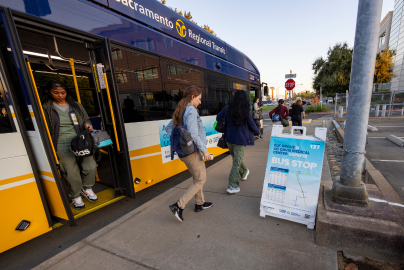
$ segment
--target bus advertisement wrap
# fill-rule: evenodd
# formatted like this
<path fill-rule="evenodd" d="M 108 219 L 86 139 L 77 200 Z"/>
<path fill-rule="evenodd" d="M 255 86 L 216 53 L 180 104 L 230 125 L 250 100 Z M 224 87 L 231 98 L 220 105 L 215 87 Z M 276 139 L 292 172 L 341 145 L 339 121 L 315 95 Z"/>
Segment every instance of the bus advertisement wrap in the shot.
<path fill-rule="evenodd" d="M 208 32 L 199 26 L 191 22 L 166 6 L 156 1 L 140 0 L 110 0 L 108 5 L 111 9 L 116 10 L 128 16 L 145 23 L 169 35 L 193 45 L 201 49 L 209 52 L 215 55 L 226 59 L 226 44 L 221 40 Z"/>
<path fill-rule="evenodd" d="M 309 225 L 310 222 L 314 226 L 322 169 L 324 150 L 324 142 L 320 141 L 293 138 L 271 137 L 270 145 L 264 182 L 261 201 L 261 216 L 269 215 L 288 220 Z"/>
<path fill-rule="evenodd" d="M 170 149 L 171 151 L 170 135 L 166 133 L 165 128 L 171 120 L 162 120 L 158 122 L 159 136 L 160 140 L 162 159 L 163 164 L 171 161 L 171 156 Z M 216 122 L 216 116 L 204 116 L 206 117 L 201 117 L 206 134 L 206 144 L 207 148 L 212 147 L 216 147 L 219 139 L 221 138 L 222 134 L 218 132 L 214 129 Z M 179 158 L 175 152 L 174 159 Z"/>

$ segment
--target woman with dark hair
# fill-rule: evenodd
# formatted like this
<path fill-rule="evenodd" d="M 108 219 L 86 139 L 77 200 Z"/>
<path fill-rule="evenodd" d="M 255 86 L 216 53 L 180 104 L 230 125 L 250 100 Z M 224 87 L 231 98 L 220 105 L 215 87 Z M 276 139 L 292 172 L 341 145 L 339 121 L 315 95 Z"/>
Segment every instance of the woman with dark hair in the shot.
<path fill-rule="evenodd" d="M 263 108 L 259 106 L 259 100 L 260 100 L 258 97 L 254 98 L 253 109 L 253 119 L 259 130 L 261 128 L 260 115 L 260 109 Z M 263 139 L 261 134 L 258 138 Z"/>
<path fill-rule="evenodd" d="M 65 178 L 69 188 L 69 195 L 72 199 L 72 204 L 75 209 L 80 209 L 85 207 L 80 194 L 87 198 L 90 201 L 95 201 L 98 199 L 97 195 L 93 192 L 92 187 L 95 182 L 97 164 L 92 156 L 83 158 L 81 165 L 83 171 L 81 173 L 77 162 L 76 157 L 70 150 L 72 140 L 78 133 L 87 129 L 92 130 L 92 125 L 88 115 L 83 106 L 74 100 L 69 89 L 60 81 L 54 80 L 48 82 L 44 87 L 44 92 L 42 100 L 45 117 L 48 125 L 52 141 L 58 156 L 60 167 L 60 171 Z"/>
<path fill-rule="evenodd" d="M 192 197 L 195 197 L 195 212 L 199 212 L 205 209 L 212 207 L 212 203 L 204 201 L 203 186 L 206 180 L 206 169 L 204 160 L 211 160 L 211 156 L 206 147 L 206 133 L 201 119 L 196 108 L 201 104 L 202 91 L 197 86 L 192 85 L 185 90 L 182 98 L 179 102 L 177 107 L 173 114 L 173 118 L 166 127 L 165 131 L 171 136 L 173 128 L 177 127 L 181 122 L 186 126 L 191 135 L 193 141 L 197 147 L 197 151 L 183 158 L 179 158 L 184 162 L 193 177 L 193 183 L 176 203 L 169 206 L 169 207 L 177 219 L 182 222 L 183 220 L 182 213 L 186 205 Z"/>
<path fill-rule="evenodd" d="M 248 169 L 243 162 L 243 158 L 246 145 L 254 145 L 254 139 L 253 134 L 259 136 L 260 132 L 253 120 L 250 111 L 250 102 L 246 92 L 242 90 L 236 90 L 232 103 L 225 108 L 217 115 L 216 120 L 221 121 L 225 116 L 226 123 L 225 140 L 233 160 L 233 165 L 229 177 L 229 183 L 227 193 L 236 193 L 240 191 L 239 184 L 239 178 L 246 180 L 249 173 Z"/>
<path fill-rule="evenodd" d="M 278 106 L 269 112 L 269 116 L 272 120 L 273 123 L 278 125 L 282 125 L 281 120 L 282 119 L 286 119 L 289 114 L 289 112 L 286 106 L 283 106 L 284 102 L 283 98 L 278 101 Z"/>

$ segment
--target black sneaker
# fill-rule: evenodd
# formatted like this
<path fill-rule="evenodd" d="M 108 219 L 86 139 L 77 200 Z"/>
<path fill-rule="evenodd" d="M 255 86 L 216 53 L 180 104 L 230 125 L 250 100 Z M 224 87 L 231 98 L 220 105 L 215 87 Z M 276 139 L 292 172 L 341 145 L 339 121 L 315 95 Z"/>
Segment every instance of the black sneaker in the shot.
<path fill-rule="evenodd" d="M 169 206 L 170 209 L 178 220 L 182 222 L 183 222 L 183 218 L 182 215 L 183 209 L 180 208 L 177 203 L 174 204 Z"/>
<path fill-rule="evenodd" d="M 195 212 L 199 212 L 205 209 L 207 209 L 213 206 L 213 204 L 209 202 L 205 202 L 203 205 L 199 205 L 195 204 Z"/>

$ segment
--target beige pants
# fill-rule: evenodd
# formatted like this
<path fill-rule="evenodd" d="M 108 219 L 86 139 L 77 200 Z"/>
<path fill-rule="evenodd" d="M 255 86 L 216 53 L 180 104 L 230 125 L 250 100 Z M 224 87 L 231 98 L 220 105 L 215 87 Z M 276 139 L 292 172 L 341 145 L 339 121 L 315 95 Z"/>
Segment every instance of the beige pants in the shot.
<path fill-rule="evenodd" d="M 204 184 L 206 180 L 206 168 L 203 159 L 199 150 L 192 154 L 181 159 L 186 165 L 193 177 L 193 183 L 179 200 L 177 205 L 184 210 L 185 206 L 194 195 L 195 199 L 197 205 L 203 205 L 205 201 L 202 189 Z"/>

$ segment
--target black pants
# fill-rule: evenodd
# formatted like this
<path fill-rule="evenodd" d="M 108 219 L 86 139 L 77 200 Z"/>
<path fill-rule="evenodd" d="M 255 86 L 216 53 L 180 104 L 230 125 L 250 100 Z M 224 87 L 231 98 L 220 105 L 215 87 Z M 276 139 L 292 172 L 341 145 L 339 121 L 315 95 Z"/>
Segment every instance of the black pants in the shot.
<path fill-rule="evenodd" d="M 293 118 L 292 116 L 292 126 L 302 126 L 302 119 L 300 118 Z M 303 130 L 300 130 L 300 133 L 303 134 Z"/>

